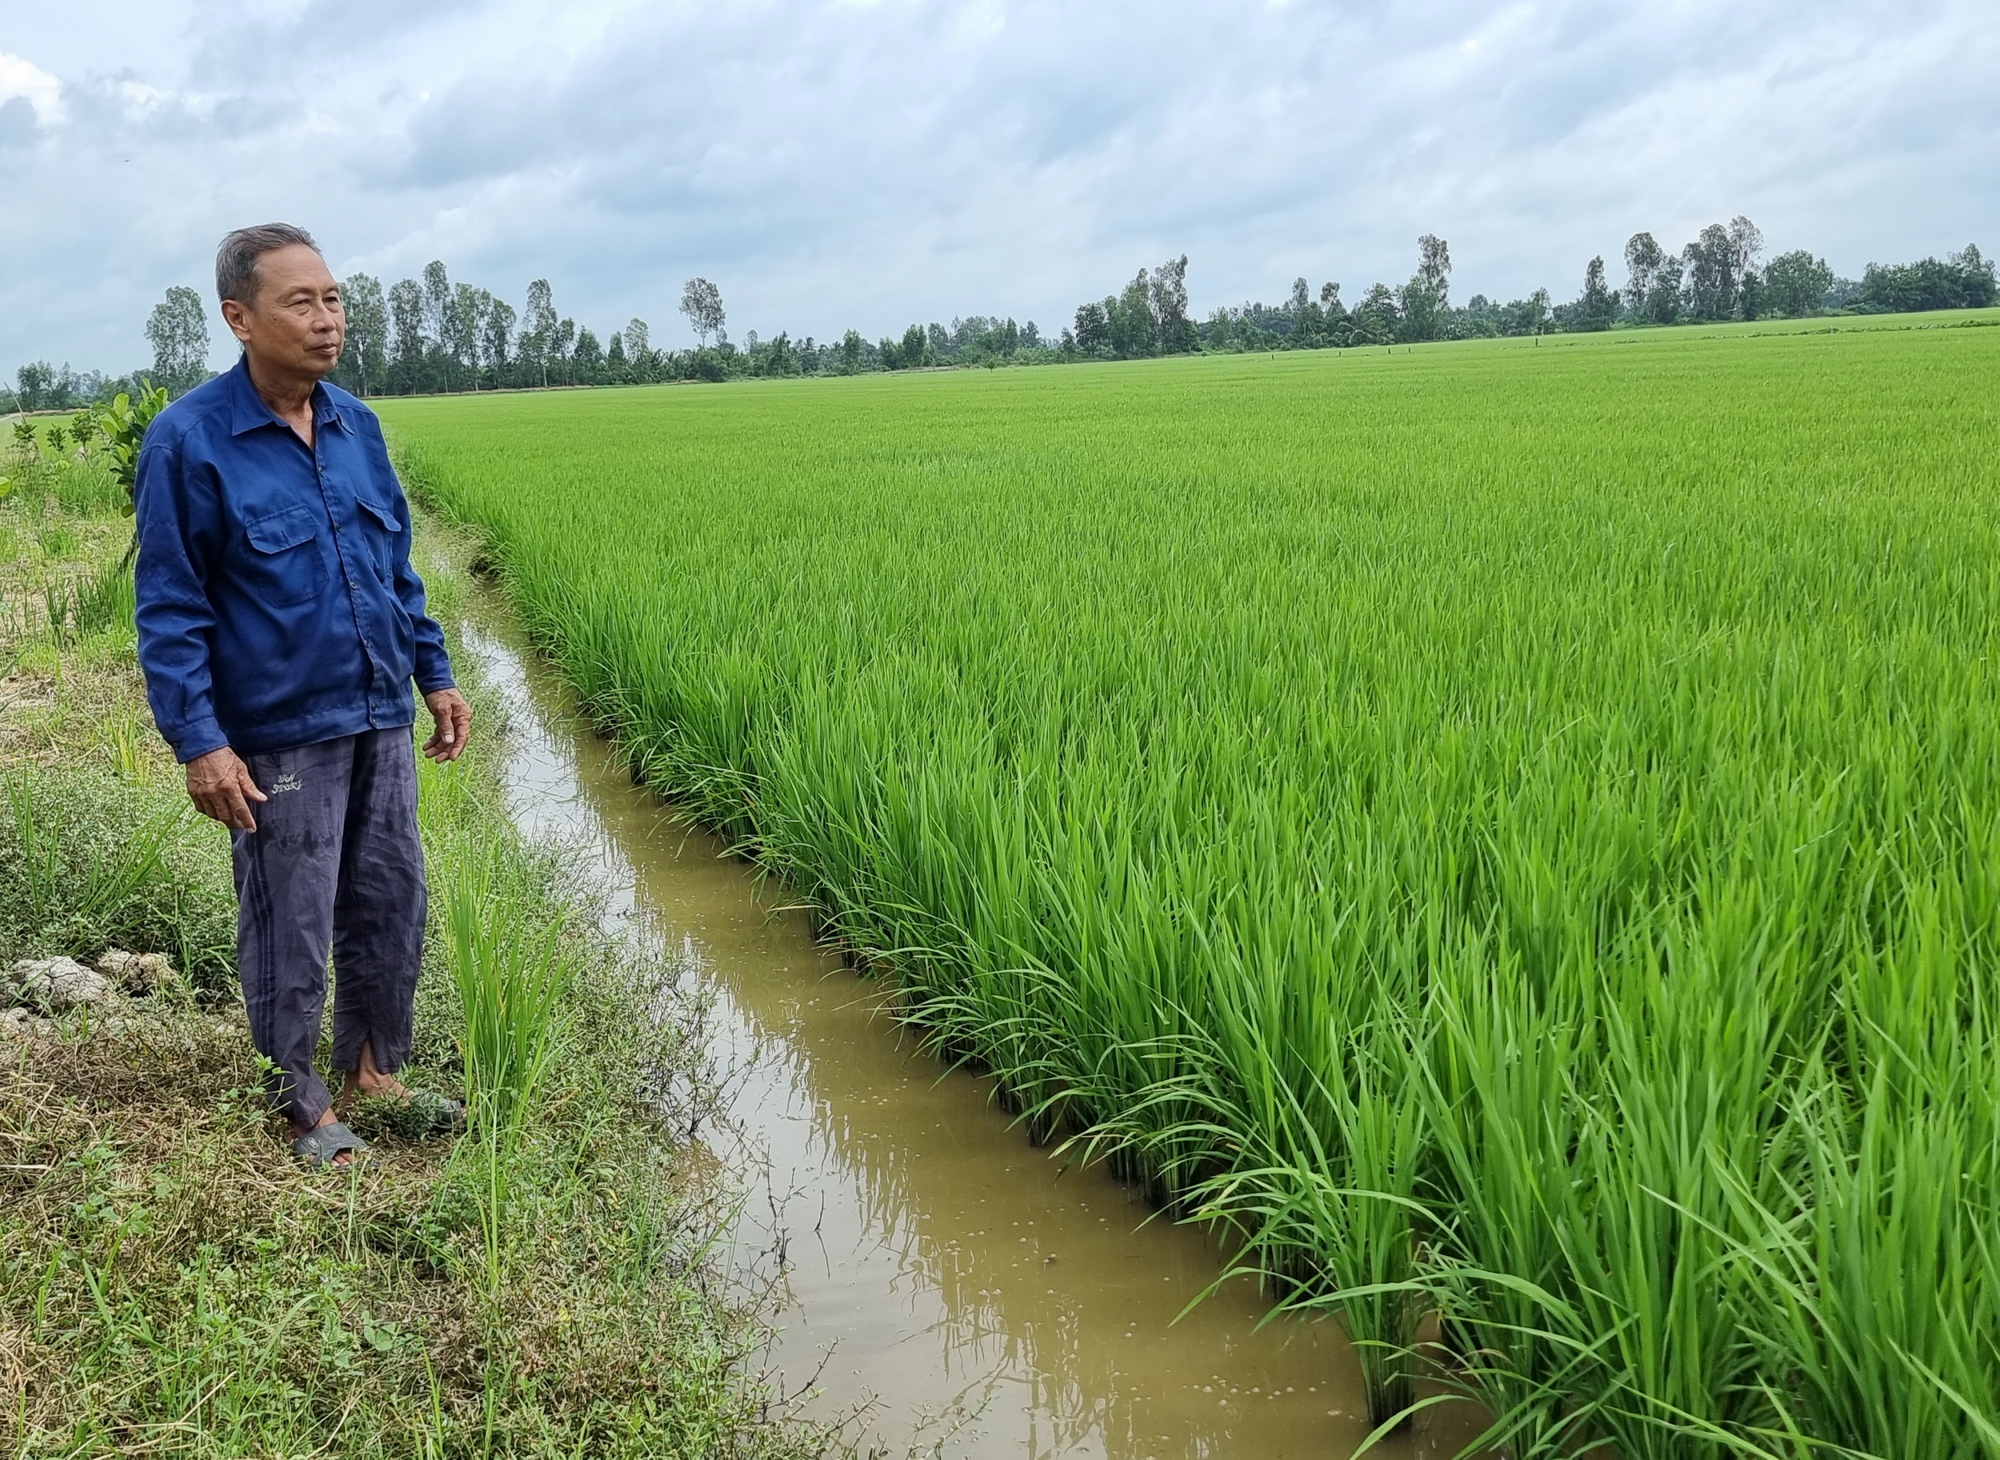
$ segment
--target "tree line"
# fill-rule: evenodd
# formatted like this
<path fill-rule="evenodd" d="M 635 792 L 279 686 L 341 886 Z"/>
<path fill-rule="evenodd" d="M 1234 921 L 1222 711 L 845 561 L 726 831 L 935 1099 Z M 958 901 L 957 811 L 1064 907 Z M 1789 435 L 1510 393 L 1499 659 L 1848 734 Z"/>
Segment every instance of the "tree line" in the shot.
<path fill-rule="evenodd" d="M 1461 305 L 1452 303 L 1450 246 L 1434 233 L 1419 238 L 1415 272 L 1399 287 L 1375 282 L 1350 306 L 1335 281 L 1313 290 L 1302 276 L 1284 301 L 1216 308 L 1201 322 L 1190 317 L 1185 254 L 1138 273 L 1118 291 L 1077 306 L 1071 324 L 1050 338 L 1034 322 L 981 314 L 910 326 L 899 336 L 868 341 L 855 329 L 832 341 L 748 332 L 741 346 L 730 340 L 720 290 L 704 277 L 686 281 L 679 307 L 698 343 L 683 351 L 655 347 L 647 321 L 636 316 L 604 338 L 557 309 L 548 279 L 530 281 L 520 310 L 488 289 L 452 279 L 442 260 L 388 287 L 364 272 L 343 281 L 349 339 L 333 380 L 360 396 L 875 372 L 924 368 L 1049 364 L 1179 354 L 1352 347 L 1777 317 L 1908 312 L 1990 306 L 2000 299 L 1994 264 L 1975 247 L 1902 265 L 1869 264 L 1860 280 L 1838 278 L 1823 259 L 1798 249 L 1764 261 L 1764 236 L 1746 216 L 1705 228 L 1676 253 L 1663 248 L 1650 231 L 1634 234 L 1624 246 L 1625 283 L 1614 287 L 1601 254 L 1589 260 L 1576 298 L 1556 303 L 1545 288 L 1504 304 L 1477 293 Z M 145 328 L 153 369 L 113 378 L 38 361 L 19 367 L 6 407 L 19 410 L 68 409 L 139 393 L 147 380 L 177 396 L 208 378 L 209 335 L 201 295 L 178 285 L 152 311 Z"/>
<path fill-rule="evenodd" d="M 1710 225 L 1677 253 L 1664 249 L 1650 232 L 1635 233 L 1625 245 L 1626 282 L 1614 287 L 1601 254 L 1588 261 L 1577 297 L 1556 303 L 1545 288 L 1504 304 L 1477 293 L 1461 306 L 1449 299 L 1451 264 L 1447 242 L 1429 233 L 1420 238 L 1417 269 L 1399 288 L 1376 282 L 1351 309 L 1342 301 L 1339 283 L 1323 283 L 1315 299 L 1305 278 L 1295 280 L 1289 301 L 1275 306 L 1255 302 L 1214 311 L 1198 330 L 1201 348 L 1212 351 L 1359 346 L 1755 319 L 1907 312 L 1991 306 L 2000 299 L 1994 264 L 1974 244 L 1946 258 L 1901 265 L 1868 264 L 1861 281 L 1838 278 L 1824 260 L 1798 249 L 1763 262 L 1764 236 L 1746 216 Z M 1083 330 L 1085 310 L 1078 310 L 1078 334 Z"/>

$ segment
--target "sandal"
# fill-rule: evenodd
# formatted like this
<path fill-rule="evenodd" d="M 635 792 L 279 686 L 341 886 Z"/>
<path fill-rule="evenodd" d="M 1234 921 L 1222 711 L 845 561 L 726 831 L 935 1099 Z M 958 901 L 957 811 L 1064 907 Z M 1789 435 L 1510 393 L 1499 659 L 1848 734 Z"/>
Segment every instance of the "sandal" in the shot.
<path fill-rule="evenodd" d="M 291 1143 L 291 1153 L 315 1172 L 337 1168 L 339 1164 L 335 1158 L 343 1152 L 351 1152 L 357 1157 L 364 1155 L 372 1148 L 340 1121 L 334 1121 L 313 1129 Z"/>

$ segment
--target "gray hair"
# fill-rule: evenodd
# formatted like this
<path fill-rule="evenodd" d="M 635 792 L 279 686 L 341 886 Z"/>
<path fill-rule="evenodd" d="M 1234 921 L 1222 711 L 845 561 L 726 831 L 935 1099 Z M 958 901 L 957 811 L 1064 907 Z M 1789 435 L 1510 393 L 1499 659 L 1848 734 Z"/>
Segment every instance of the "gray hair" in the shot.
<path fill-rule="evenodd" d="M 249 304 L 254 302 L 259 284 L 256 265 L 262 255 L 287 247 L 301 245 L 320 251 L 310 234 L 298 227 L 283 223 L 271 223 L 231 231 L 222 241 L 216 254 L 216 286 L 219 300 Z"/>

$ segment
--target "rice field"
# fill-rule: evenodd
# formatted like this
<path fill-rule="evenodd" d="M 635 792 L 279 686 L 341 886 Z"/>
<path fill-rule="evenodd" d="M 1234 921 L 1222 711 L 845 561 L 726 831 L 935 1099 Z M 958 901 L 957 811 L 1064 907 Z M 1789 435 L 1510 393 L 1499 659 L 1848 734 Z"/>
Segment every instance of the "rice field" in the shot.
<path fill-rule="evenodd" d="M 741 840 L 899 978 L 910 1012 L 950 1055 L 989 1067 L 1037 1133 L 1084 1132 L 1177 1211 L 1230 1221 L 1279 1302 L 1333 1312 L 1362 1346 L 1373 1414 L 1387 1424 L 1407 1405 L 1420 1324 L 1437 1315 L 1435 1359 L 1488 1402 L 1511 1455 L 2000 1457 L 2000 673 L 2000 328 L 1708 329 L 1044 370 L 397 402 L 384 409 L 415 489 L 486 532 L 524 617 L 648 778 Z"/>

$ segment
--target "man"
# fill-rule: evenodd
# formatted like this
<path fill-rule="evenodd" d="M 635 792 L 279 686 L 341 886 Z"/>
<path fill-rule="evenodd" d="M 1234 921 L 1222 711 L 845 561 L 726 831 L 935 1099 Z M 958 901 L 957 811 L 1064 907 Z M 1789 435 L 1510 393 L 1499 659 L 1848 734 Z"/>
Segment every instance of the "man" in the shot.
<path fill-rule="evenodd" d="M 436 723 L 423 753 L 448 762 L 463 753 L 471 720 L 410 559 L 410 513 L 373 412 L 324 380 L 342 355 L 345 325 L 339 289 L 308 233 L 283 224 L 232 231 L 220 244 L 216 270 L 222 313 L 244 352 L 235 367 L 166 408 L 146 433 L 136 476 L 138 648 L 156 723 L 186 769 L 188 793 L 199 811 L 230 828 L 239 909 L 237 963 L 254 1045 L 275 1067 L 270 1095 L 291 1122 L 294 1153 L 316 1168 L 347 1164 L 367 1146 L 339 1120 L 315 1065 L 330 950 L 336 966 L 333 1066 L 345 1072 L 342 1095 L 418 1100 L 442 1123 L 457 1123 L 459 1107 L 394 1079 L 409 1053 L 427 896 L 416 816 L 412 678 Z"/>

